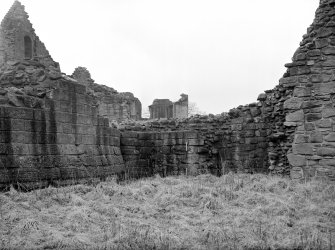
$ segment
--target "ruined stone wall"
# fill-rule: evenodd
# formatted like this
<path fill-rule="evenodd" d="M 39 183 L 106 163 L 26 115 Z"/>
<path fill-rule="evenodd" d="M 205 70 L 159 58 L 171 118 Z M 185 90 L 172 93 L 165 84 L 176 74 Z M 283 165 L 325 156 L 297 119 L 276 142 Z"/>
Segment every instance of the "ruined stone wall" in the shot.
<path fill-rule="evenodd" d="M 173 118 L 173 103 L 168 99 L 155 99 L 153 102 L 153 104 L 149 106 L 150 115 L 150 119 L 159 119 L 163 118 L 166 119 Z"/>
<path fill-rule="evenodd" d="M 190 175 L 194 175 L 208 173 L 219 175 L 220 167 L 212 166 L 218 162 L 209 160 L 205 142 L 201 135 L 195 131 L 183 130 L 178 131 L 171 131 L 131 132 L 127 131 L 122 133 L 121 140 L 121 150 L 125 163 L 126 174 L 130 177 L 134 177 L 151 176 L 155 174 L 160 174 L 161 176 L 185 174 Z"/>
<path fill-rule="evenodd" d="M 238 107 L 220 115 L 196 116 L 184 119 L 159 120 L 146 122 L 140 121 L 141 106 L 139 100 L 130 93 L 119 93 L 112 88 L 94 83 L 87 69 L 80 67 L 73 73 L 72 78 L 61 73 L 58 68 L 41 60 L 13 60 L 4 62 L 0 67 L 0 188 L 13 184 L 34 187 L 93 178 L 103 178 L 109 175 L 124 173 L 130 177 L 150 176 L 157 173 L 162 175 L 211 173 L 218 175 L 231 171 L 254 173 L 258 172 L 285 175 L 300 179 L 315 176 L 335 179 L 335 51 L 335 0 L 321 0 L 315 19 L 293 57 L 293 62 L 286 65 L 287 71 L 274 89 L 266 91 L 258 96 L 258 102 Z M 15 47 L 10 47 L 8 54 L 17 52 Z M 118 129 L 113 127 L 113 121 L 120 122 Z M 173 116 L 172 104 L 169 115 Z M 0 42 L 2 50 L 5 43 Z M 6 29 L 11 31 L 9 23 Z"/>
<path fill-rule="evenodd" d="M 133 94 L 129 92 L 119 93 L 113 88 L 102 85 L 95 83 L 87 69 L 83 67 L 77 67 L 72 75 L 72 77 L 80 83 L 87 86 L 88 90 L 91 94 L 95 96 L 98 102 L 98 106 L 99 114 L 104 117 L 108 118 L 112 122 L 118 122 L 130 120 L 141 120 L 142 107 L 141 103 L 138 98 L 135 98 Z"/>
<path fill-rule="evenodd" d="M 291 169 L 286 156 L 292 145 L 295 129 L 292 124 L 285 121 L 288 111 L 286 107 L 289 99 L 293 94 L 293 86 L 281 83 L 272 90 L 267 91 L 258 97 L 258 102 L 236 108 L 225 114 L 214 116 L 196 116 L 185 119 L 171 120 L 159 120 L 142 123 L 134 123 L 121 126 L 121 150 L 124 156 L 126 166 L 137 166 L 147 173 L 162 172 L 169 174 L 174 173 L 183 173 L 194 174 L 207 173 L 222 174 L 230 171 L 254 173 L 272 173 L 289 176 Z M 180 149 L 176 155 L 172 150 L 175 146 Z M 145 145 L 152 145 L 149 149 Z M 132 172 L 132 167 L 127 170 Z M 135 175 L 139 174 L 137 169 Z M 142 150 L 147 153 L 142 154 Z"/>
<path fill-rule="evenodd" d="M 13 5 L 1 23 L 0 30 L 0 66 L 4 63 L 10 61 L 14 61 L 26 59 L 33 59 L 38 61 L 46 66 L 52 66 L 59 69 L 59 63 L 54 62 L 46 48 L 39 38 L 35 33 L 33 27 L 28 18 L 28 14 L 25 12 L 24 7 L 19 1 L 15 1 Z M 27 45 L 25 41 L 25 37 L 29 37 L 31 44 Z M 31 57 L 27 58 L 27 49 L 31 51 Z"/>
<path fill-rule="evenodd" d="M 292 63 L 285 65 L 288 69 L 284 77 L 281 81 L 292 86 L 294 90 L 292 98 L 288 99 L 285 106 L 289 113 L 285 120 L 295 127 L 295 133 L 292 150 L 288 153 L 288 159 L 292 167 L 292 177 L 297 178 L 316 176 L 325 176 L 335 180 L 335 163 L 334 159 L 335 153 L 335 99 L 335 0 L 321 0 L 314 22 L 309 28 L 301 43 L 299 48 L 294 54 Z"/>
<path fill-rule="evenodd" d="M 109 126 L 109 120 L 98 115 L 95 97 L 86 92 L 86 87 L 65 76 L 48 75 L 44 68 L 36 65 L 24 65 L 28 62 L 18 63 L 0 74 L 1 80 L 0 98 L 1 102 L 0 113 L 0 188 L 12 184 L 22 185 L 30 188 L 57 183 L 75 182 L 82 179 L 101 178 L 123 171 L 124 165 L 120 149 L 120 132 L 116 129 Z M 6 85 L 12 76 L 18 75 L 24 79 L 19 86 L 15 87 Z M 45 77 L 43 81 L 37 82 L 35 76 L 42 70 Z"/>
<path fill-rule="evenodd" d="M 177 119 L 181 119 L 189 117 L 188 116 L 189 111 L 188 108 L 188 95 L 182 94 L 180 99 L 176 102 L 173 103 L 173 117 Z"/>
<path fill-rule="evenodd" d="M 292 62 L 285 65 L 288 69 L 279 83 L 273 90 L 267 91 L 259 96 L 258 103 L 239 107 L 230 111 L 226 118 L 222 117 L 214 118 L 219 120 L 212 122 L 210 117 L 204 122 L 195 119 L 196 125 L 190 118 L 173 126 L 152 123 L 148 126 L 153 130 L 183 131 L 190 128 L 195 129 L 199 135 L 205 142 L 205 148 L 209 149 L 207 156 L 208 161 L 215 161 L 214 154 L 209 152 L 217 152 L 222 165 L 222 169 L 239 169 L 253 172 L 258 169 L 265 171 L 269 171 L 279 174 L 290 174 L 292 178 L 326 177 L 330 179 L 335 179 L 335 123 L 335 34 L 335 0 L 321 0 L 313 23 L 308 30 L 293 57 Z"/>
<path fill-rule="evenodd" d="M 146 171 L 146 173 L 154 173 L 159 172 L 165 175 L 181 173 L 185 173 L 194 175 L 204 173 L 210 173 L 219 175 L 230 171 L 251 172 L 249 173 L 262 172 L 269 172 L 268 150 L 270 149 L 268 134 L 272 133 L 271 126 L 268 124 L 259 116 L 261 107 L 256 105 L 241 107 L 228 115 L 218 116 L 199 116 L 181 120 L 161 120 L 149 122 L 142 124 L 132 124 L 121 128 L 121 150 L 125 161 L 126 167 L 130 173 L 136 165 L 140 169 L 135 169 L 134 175 L 139 175 L 138 171 Z"/>
<path fill-rule="evenodd" d="M 133 94 L 129 93 L 127 94 L 126 93 L 122 94 L 109 96 L 102 96 L 99 100 L 99 114 L 105 117 L 110 119 L 110 121 L 119 122 L 129 120 L 141 120 L 141 105 L 140 101 L 136 98 L 134 98 Z"/>
<path fill-rule="evenodd" d="M 155 99 L 152 104 L 152 105 L 149 106 L 150 115 L 150 119 L 168 119 L 172 118 L 177 119 L 183 119 L 188 117 L 188 95 L 182 94 L 181 93 L 181 97 L 177 102 L 173 102 L 168 99 Z"/>

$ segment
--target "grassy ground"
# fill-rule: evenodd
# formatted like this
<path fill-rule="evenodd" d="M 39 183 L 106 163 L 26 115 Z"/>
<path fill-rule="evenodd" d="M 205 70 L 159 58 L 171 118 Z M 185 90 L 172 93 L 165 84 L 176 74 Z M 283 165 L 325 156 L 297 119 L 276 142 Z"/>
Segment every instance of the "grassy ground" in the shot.
<path fill-rule="evenodd" d="M 0 194 L 0 249 L 329 249 L 335 249 L 335 184 L 316 180 L 300 184 L 284 178 L 261 175 L 230 175 L 219 177 L 207 175 L 195 177 L 187 177 L 183 176 L 163 178 L 158 177 L 135 181 L 120 185 L 112 180 L 93 186 L 79 185 L 60 188 L 50 188 L 24 193 L 17 192 L 13 189 L 9 192 Z"/>

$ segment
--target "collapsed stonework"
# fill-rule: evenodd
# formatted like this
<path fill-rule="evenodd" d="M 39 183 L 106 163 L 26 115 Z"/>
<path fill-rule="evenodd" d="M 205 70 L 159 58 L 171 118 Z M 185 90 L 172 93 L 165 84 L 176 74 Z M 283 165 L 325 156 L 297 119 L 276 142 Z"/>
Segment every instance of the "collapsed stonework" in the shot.
<path fill-rule="evenodd" d="M 308 178 L 314 176 L 335 179 L 335 25 L 335 0 L 321 0 L 315 19 L 287 67 L 287 71 L 274 89 L 266 91 L 258 96 L 258 102 L 238 107 L 220 115 L 197 116 L 181 119 L 167 119 L 148 121 L 139 121 L 141 106 L 139 100 L 129 93 L 119 93 L 112 88 L 97 84 L 92 79 L 87 69 L 80 67 L 76 69 L 71 77 L 61 73 L 58 64 L 51 59 L 35 34 L 22 5 L 16 1 L 2 23 L 0 43 L 0 187 L 4 188 L 11 184 L 24 185 L 30 188 L 52 184 L 70 183 L 93 178 L 104 178 L 109 175 L 129 176 L 133 177 L 150 176 L 157 173 L 162 175 L 210 173 L 220 175 L 229 171 L 260 172 L 288 175 L 295 179 Z M 30 51 L 24 38 L 28 35 L 36 46 L 36 50 Z M 29 27 L 21 30 L 16 26 L 18 22 L 24 23 L 18 27 Z"/>
<path fill-rule="evenodd" d="M 150 115 L 150 119 L 180 119 L 187 118 L 188 116 L 188 95 L 184 94 L 181 94 L 181 98 L 176 102 L 173 102 L 168 99 L 156 99 L 154 100 L 152 105 L 149 106 Z"/>
<path fill-rule="evenodd" d="M 83 67 L 77 67 L 71 76 L 76 80 L 87 87 L 87 91 L 94 96 L 95 96 L 98 101 L 98 106 L 99 114 L 104 117 L 108 118 L 112 122 L 119 122 L 129 120 L 141 120 L 142 107 L 141 103 L 138 98 L 134 97 L 132 93 L 128 92 L 120 93 L 113 88 L 102 85 L 95 83 L 87 69 Z"/>

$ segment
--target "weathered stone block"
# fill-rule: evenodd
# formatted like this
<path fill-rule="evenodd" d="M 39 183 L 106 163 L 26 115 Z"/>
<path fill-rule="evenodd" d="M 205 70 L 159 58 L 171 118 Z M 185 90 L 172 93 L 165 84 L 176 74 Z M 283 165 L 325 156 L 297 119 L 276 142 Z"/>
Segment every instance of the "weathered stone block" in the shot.
<path fill-rule="evenodd" d="M 315 45 L 317 49 L 320 49 L 325 47 L 328 46 L 328 39 L 324 38 L 320 39 L 316 39 L 315 41 Z"/>
<path fill-rule="evenodd" d="M 308 57 L 316 57 L 321 56 L 321 51 L 319 49 L 315 49 L 313 50 L 309 50 L 307 53 Z"/>
<path fill-rule="evenodd" d="M 306 121 L 308 122 L 312 122 L 322 119 L 322 114 L 318 113 L 313 113 L 309 114 L 306 114 Z"/>
<path fill-rule="evenodd" d="M 331 82 L 316 84 L 313 86 L 316 95 L 327 95 L 335 93 L 335 82 L 333 81 Z M 335 65 L 335 60 L 334 63 L 333 65 Z"/>
<path fill-rule="evenodd" d="M 120 145 L 127 146 L 136 146 L 138 144 L 138 140 L 137 138 L 133 138 L 121 137 L 120 143 L 122 144 Z M 145 142 L 144 140 L 143 142 Z"/>
<path fill-rule="evenodd" d="M 32 120 L 34 116 L 33 109 L 29 109 L 18 107 L 4 107 L 1 113 L 2 113 L 2 117 L 7 118 L 19 119 Z"/>
<path fill-rule="evenodd" d="M 62 144 L 75 144 L 75 136 L 71 134 L 66 134 L 58 133 L 57 136 L 57 143 Z"/>
<path fill-rule="evenodd" d="M 322 148 L 318 148 L 317 151 L 317 155 L 322 156 L 331 156 L 331 157 L 335 156 L 335 148 L 331 148 L 323 147 Z"/>
<path fill-rule="evenodd" d="M 293 97 L 289 99 L 284 102 L 284 109 L 295 110 L 297 110 L 301 108 L 303 101 L 302 99 L 294 97 Z"/>
<path fill-rule="evenodd" d="M 287 157 L 288 160 L 290 165 L 292 165 L 294 167 L 302 167 L 306 165 L 306 158 L 304 156 L 292 154 L 288 154 Z"/>
<path fill-rule="evenodd" d="M 121 133 L 121 138 L 137 138 L 139 134 L 139 133 L 131 131 L 126 131 Z"/>
<path fill-rule="evenodd" d="M 285 86 L 292 86 L 292 87 L 300 84 L 298 83 L 297 78 L 297 77 L 292 75 L 291 77 L 284 77 L 279 80 L 279 83 L 284 85 Z"/>
<path fill-rule="evenodd" d="M 335 166 L 335 159 L 321 159 L 319 162 L 320 165 L 323 166 Z"/>
<path fill-rule="evenodd" d="M 252 138 L 245 138 L 245 143 L 248 144 L 257 144 L 259 142 L 258 138 L 254 138 L 250 137 Z"/>
<path fill-rule="evenodd" d="M 19 119 L 12 119 L 11 122 L 11 130 L 24 131 L 25 131 L 25 120 Z"/>
<path fill-rule="evenodd" d="M 333 30 L 332 28 L 328 28 L 324 27 L 320 29 L 319 30 L 317 33 L 317 37 L 322 38 L 331 36 L 333 34 Z"/>
<path fill-rule="evenodd" d="M 286 117 L 286 121 L 289 122 L 300 122 L 304 121 L 304 114 L 303 110 L 301 110 L 291 113 L 287 114 Z"/>
<path fill-rule="evenodd" d="M 293 145 L 293 153 L 296 155 L 313 155 L 313 144 L 305 143 L 301 144 L 297 144 Z"/>
<path fill-rule="evenodd" d="M 199 133 L 194 131 L 188 131 L 184 132 L 184 137 L 188 139 L 198 139 L 199 137 Z"/>
<path fill-rule="evenodd" d="M 297 123 L 295 122 L 284 122 L 284 126 L 289 127 L 296 127 L 297 125 Z"/>
<path fill-rule="evenodd" d="M 297 135 L 295 135 L 294 143 L 299 144 L 303 143 L 307 143 L 308 141 L 308 136 L 299 134 Z"/>
<path fill-rule="evenodd" d="M 114 155 L 119 155 L 117 156 L 121 155 L 121 151 L 119 147 L 117 147 L 113 146 L 112 148 Z"/>
<path fill-rule="evenodd" d="M 322 143 L 323 141 L 323 135 L 319 132 L 312 132 L 310 136 L 309 137 L 309 142 L 312 143 Z"/>
<path fill-rule="evenodd" d="M 326 67 L 333 67 L 335 64 L 335 56 L 329 55 L 325 58 L 327 59 L 323 62 L 323 66 Z"/>
<path fill-rule="evenodd" d="M 296 61 L 305 61 L 306 59 L 306 54 L 304 53 L 300 53 L 296 55 L 295 58 Z"/>
<path fill-rule="evenodd" d="M 303 102 L 302 107 L 304 109 L 310 109 L 314 108 L 321 107 L 323 103 L 320 101 L 317 100 L 313 101 L 307 101 Z"/>
<path fill-rule="evenodd" d="M 257 100 L 261 101 L 265 101 L 267 99 L 267 95 L 264 93 L 263 93 L 259 94 L 259 95 L 257 99 Z"/>
<path fill-rule="evenodd" d="M 333 123 L 331 119 L 324 119 L 320 120 L 316 122 L 316 126 L 320 128 L 331 128 Z"/>
<path fill-rule="evenodd" d="M 310 81 L 313 83 L 319 83 L 323 81 L 322 75 L 318 74 L 314 74 L 310 76 Z"/>
<path fill-rule="evenodd" d="M 314 123 L 305 123 L 305 128 L 303 128 L 307 130 L 305 131 L 311 131 L 315 130 L 315 127 Z"/>
<path fill-rule="evenodd" d="M 331 133 L 326 136 L 325 137 L 325 141 L 330 142 L 335 142 L 335 133 Z"/>
<path fill-rule="evenodd" d="M 59 145 L 58 148 L 60 154 L 63 155 L 78 155 L 78 153 L 77 149 L 75 145 L 63 144 L 64 145 Z"/>
<path fill-rule="evenodd" d="M 138 135 L 138 139 L 141 140 L 148 140 L 152 139 L 151 135 L 153 134 L 151 133 L 147 133 L 139 132 Z M 122 135 L 125 137 L 128 137 L 126 136 Z"/>
<path fill-rule="evenodd" d="M 119 147 L 120 145 L 120 138 L 118 137 L 111 137 L 110 142 L 110 146 L 114 146 Z"/>
<path fill-rule="evenodd" d="M 57 112 L 55 114 L 55 120 L 57 120 L 59 122 L 68 123 L 72 123 L 73 121 L 73 117 L 71 113 Z"/>
<path fill-rule="evenodd" d="M 245 137 L 254 137 L 255 135 L 255 130 L 246 130 L 244 134 Z M 257 132 L 259 132 L 258 130 Z"/>
<path fill-rule="evenodd" d="M 250 109 L 250 112 L 252 117 L 256 117 L 260 115 L 261 114 L 261 110 L 256 107 L 254 107 Z"/>
<path fill-rule="evenodd" d="M 329 47 L 322 49 L 322 52 L 326 55 L 335 55 L 335 47 L 333 46 L 329 46 Z"/>
<path fill-rule="evenodd" d="M 310 88 L 302 87 L 296 87 L 294 90 L 293 95 L 297 97 L 306 97 L 311 96 L 311 90 Z"/>
<path fill-rule="evenodd" d="M 34 134 L 30 132 L 18 131 L 12 131 L 10 134 L 11 138 L 11 142 L 14 143 L 22 143 L 26 144 L 31 143 L 34 138 L 36 138 L 37 135 L 32 135 Z M 37 143 L 36 141 L 35 143 Z M 6 137 L 5 138 L 6 140 Z"/>
<path fill-rule="evenodd" d="M 311 69 L 309 67 L 305 66 L 306 67 L 302 66 L 300 67 L 293 67 L 289 69 L 290 75 L 294 76 L 301 75 L 305 75 L 311 73 Z"/>
<path fill-rule="evenodd" d="M 140 151 L 136 150 L 136 147 L 126 146 L 127 147 L 122 147 L 122 154 L 127 155 L 139 155 Z"/>
<path fill-rule="evenodd" d="M 202 139 L 189 139 L 187 143 L 188 143 L 189 146 L 201 146 L 205 145 L 205 141 Z M 186 143 L 185 144 L 186 146 Z"/>
<path fill-rule="evenodd" d="M 325 108 L 327 109 L 323 109 L 322 114 L 323 118 L 326 118 L 335 117 L 335 108 Z"/>

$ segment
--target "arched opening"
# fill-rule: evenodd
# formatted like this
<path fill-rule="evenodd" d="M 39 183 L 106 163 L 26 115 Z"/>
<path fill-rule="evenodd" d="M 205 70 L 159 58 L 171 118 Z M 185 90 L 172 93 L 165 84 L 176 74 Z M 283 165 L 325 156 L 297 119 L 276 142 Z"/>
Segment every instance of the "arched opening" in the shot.
<path fill-rule="evenodd" d="M 32 41 L 30 37 L 29 36 L 25 36 L 24 39 L 24 43 L 25 55 L 25 59 L 32 59 Z"/>

